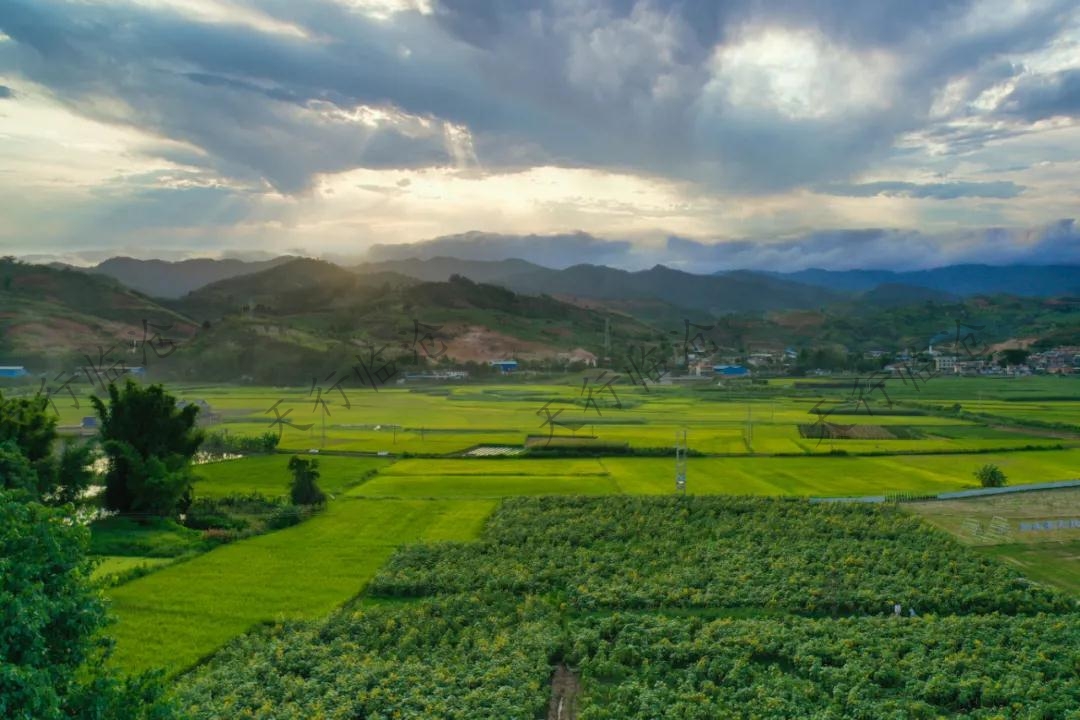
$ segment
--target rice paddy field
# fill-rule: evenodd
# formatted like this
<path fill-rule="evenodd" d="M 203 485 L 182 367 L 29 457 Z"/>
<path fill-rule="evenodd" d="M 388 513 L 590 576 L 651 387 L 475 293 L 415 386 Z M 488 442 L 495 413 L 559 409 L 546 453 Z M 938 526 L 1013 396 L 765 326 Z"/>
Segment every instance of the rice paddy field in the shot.
<path fill-rule="evenodd" d="M 216 498 L 257 493 L 274 499 L 286 495 L 289 476 L 286 465 L 293 452 L 319 458 L 320 486 L 331 497 L 325 509 L 297 526 L 229 543 L 180 561 L 160 560 L 142 576 L 108 589 L 118 642 L 114 661 L 131 671 L 163 666 L 171 674 L 183 672 L 242 634 L 278 620 L 319 618 L 349 602 L 365 602 L 362 592 L 394 550 L 406 544 L 475 539 L 502 499 L 517 496 L 570 495 L 590 496 L 663 495 L 674 492 L 674 457 L 639 455 L 671 451 L 677 430 L 685 429 L 692 454 L 687 463 L 687 494 L 837 497 L 905 494 L 920 496 L 975 487 L 974 471 L 987 462 L 1003 468 L 1011 485 L 1080 478 L 1080 435 L 1022 426 L 1025 419 L 1080 425 L 1080 381 L 1058 379 L 984 380 L 934 380 L 918 392 L 900 387 L 892 409 L 876 402 L 869 413 L 851 414 L 841 389 L 795 389 L 790 380 L 764 390 L 616 386 L 616 391 L 590 396 L 579 378 L 552 385 L 516 383 L 484 386 L 418 387 L 391 386 L 322 396 L 323 406 L 308 389 L 199 386 L 169 388 L 178 398 L 208 401 L 217 420 L 210 430 L 253 436 L 270 431 L 282 433 L 278 453 L 197 466 L 196 497 Z M 1075 538 L 1058 547 L 1023 542 L 978 549 L 1074 594 L 1080 586 Z M 624 450 L 595 456 L 518 455 L 511 457 L 465 457 L 467 450 L 484 447 L 524 449 L 528 436 L 548 436 L 556 448 L 561 438 L 591 439 Z M 977 423 L 902 403 L 907 400 L 939 407 L 955 404 L 996 419 Z M 145 559 L 115 553 L 98 567 L 101 576 L 145 565 Z M 806 437 L 806 427 L 823 422 L 815 407 L 832 409 L 827 419 L 841 437 Z M 956 521 L 924 513 L 931 522 L 955 533 Z M 80 418 L 62 413 L 61 423 L 77 424 Z"/>
<path fill-rule="evenodd" d="M 207 400 L 222 428 L 233 434 L 256 435 L 270 431 L 281 434 L 281 450 L 440 455 L 458 454 L 480 445 L 523 446 L 528 436 L 541 436 L 547 444 L 567 438 L 595 438 L 606 443 L 626 444 L 635 449 L 671 447 L 677 429 L 687 429 L 690 449 L 708 455 L 827 454 L 836 450 L 862 454 L 981 451 L 1053 446 L 1078 441 L 1014 427 L 1009 431 L 952 417 L 875 403 L 869 414 L 848 415 L 841 406 L 846 391 L 834 388 L 786 395 L 777 387 L 765 398 L 708 386 L 696 389 L 615 385 L 598 394 L 592 388 L 568 382 L 558 385 L 419 387 L 392 386 L 361 392 L 312 394 L 309 388 L 180 387 L 175 391 L 180 398 Z M 972 379 L 989 389 L 966 388 L 955 400 L 972 412 L 1000 413 L 1002 425 L 1025 419 L 1080 423 L 1080 401 L 1012 402 L 1001 399 L 971 402 L 971 394 L 990 396 L 995 381 Z M 897 438 L 828 440 L 804 437 L 799 428 L 825 422 L 839 426 L 871 425 L 896 434 Z M 899 393 L 889 386 L 889 398 L 902 398 L 904 386 L 898 384 Z M 921 402 L 932 398 L 918 395 L 911 400 Z"/>
<path fill-rule="evenodd" d="M 467 540 L 475 536 L 496 504 L 492 501 L 350 500 L 331 502 L 323 513 L 296 526 L 227 545 L 108 590 L 107 594 L 117 621 L 110 631 L 117 641 L 114 661 L 135 672 L 159 666 L 173 673 L 191 666 L 236 636 L 264 623 L 282 620 L 321 617 L 357 594 L 395 548 L 405 543 Z"/>

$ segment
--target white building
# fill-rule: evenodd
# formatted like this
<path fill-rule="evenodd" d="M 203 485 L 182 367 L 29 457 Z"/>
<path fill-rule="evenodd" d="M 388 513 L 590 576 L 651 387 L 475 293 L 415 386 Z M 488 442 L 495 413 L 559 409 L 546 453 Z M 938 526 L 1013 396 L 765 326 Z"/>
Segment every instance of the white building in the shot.
<path fill-rule="evenodd" d="M 934 360 L 936 369 L 940 372 L 955 372 L 956 360 L 955 356 L 943 355 L 935 355 Z"/>

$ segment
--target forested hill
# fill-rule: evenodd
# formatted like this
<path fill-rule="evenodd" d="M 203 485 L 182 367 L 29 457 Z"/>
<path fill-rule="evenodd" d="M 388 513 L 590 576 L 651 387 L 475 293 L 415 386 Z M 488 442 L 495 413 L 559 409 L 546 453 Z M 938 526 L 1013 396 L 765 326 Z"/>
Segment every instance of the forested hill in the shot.
<path fill-rule="evenodd" d="M 847 297 L 840 293 L 759 273 L 735 272 L 718 276 L 696 275 L 658 265 L 649 270 L 634 272 L 593 265 L 579 265 L 562 270 L 540 269 L 503 278 L 498 282 L 517 292 L 575 296 L 582 298 L 612 300 L 658 300 L 677 306 L 718 314 L 734 312 L 761 312 L 767 310 L 822 307 Z"/>
<path fill-rule="evenodd" d="M 840 296 L 828 305 L 728 313 L 718 316 L 652 298 L 625 300 L 518 293 L 497 284 L 475 282 L 456 274 L 444 282 L 425 282 L 390 271 L 359 273 L 319 260 L 295 259 L 261 271 L 218 281 L 176 300 L 154 300 L 105 277 L 5 260 L 0 267 L 0 364 L 26 365 L 37 372 L 63 367 L 93 351 L 118 345 L 130 351 L 143 336 L 143 321 L 168 329 L 162 333 L 185 342 L 186 352 L 170 358 L 171 371 L 189 378 L 230 380 L 246 376 L 293 383 L 324 353 L 350 358 L 358 347 L 404 347 L 426 332 L 439 336 L 439 361 L 481 364 L 504 358 L 555 365 L 569 362 L 624 355 L 627 348 L 652 343 L 668 358 L 683 337 L 685 320 L 713 328 L 710 335 L 733 354 L 786 348 L 829 348 L 841 352 L 924 348 L 937 338 L 955 335 L 958 321 L 977 329 L 980 340 L 990 345 L 1009 341 L 1039 347 L 1080 344 L 1080 298 L 1040 299 L 1001 295 L 956 299 L 937 291 L 893 285 L 881 286 L 859 296 Z M 605 284 L 640 276 L 604 268 L 594 294 L 606 294 Z M 652 277 L 685 277 L 666 268 L 649 271 Z M 580 288 L 585 289 L 593 269 L 581 268 Z M 711 279 L 729 282 L 757 281 L 737 276 Z M 138 365 L 141 355 L 125 362 Z"/>
<path fill-rule="evenodd" d="M 0 365 L 19 364 L 40 368 L 95 354 L 115 346 L 129 346 L 144 338 L 144 331 L 166 333 L 169 337 L 186 338 L 195 332 L 196 326 L 189 318 L 109 278 L 76 271 L 22 263 L 8 259 L 0 259 Z M 144 329 L 144 320 L 150 327 Z"/>
<path fill-rule="evenodd" d="M 293 256 L 281 256 L 269 260 L 247 261 L 231 258 L 222 259 L 198 258 L 176 261 L 153 259 L 146 260 L 127 257 L 112 257 L 92 267 L 71 269 L 110 277 L 131 288 L 153 297 L 166 298 L 178 298 L 189 292 L 220 280 L 261 271 L 291 261 Z"/>
<path fill-rule="evenodd" d="M 381 347 L 387 358 L 415 365 L 419 351 L 430 353 L 434 361 L 468 363 L 478 371 L 492 360 L 514 358 L 527 362 L 564 366 L 573 360 L 584 362 L 604 352 L 605 332 L 609 330 L 612 348 L 657 340 L 658 330 L 629 316 L 598 312 L 545 296 L 520 295 L 500 286 L 475 282 L 455 274 L 446 282 L 421 282 L 389 272 L 358 274 L 323 261 L 300 259 L 260 272 L 217 282 L 169 304 L 198 323 L 201 329 L 188 348 L 184 365 L 210 379 L 250 378 L 275 383 L 295 382 L 297 377 L 310 380 L 310 368 L 348 364 L 358 353 Z M 430 335 L 426 350 L 414 346 L 419 338 Z"/>
<path fill-rule="evenodd" d="M 779 277 L 838 291 L 855 292 L 870 290 L 883 284 L 893 283 L 929 289 L 957 296 L 1008 294 L 1035 297 L 1044 297 L 1080 294 L 1080 266 L 1066 265 L 1020 265 L 998 266 L 969 264 L 948 266 L 925 270 L 898 272 L 883 270 L 859 270 L 837 271 L 810 269 L 789 273 L 775 273 Z"/>

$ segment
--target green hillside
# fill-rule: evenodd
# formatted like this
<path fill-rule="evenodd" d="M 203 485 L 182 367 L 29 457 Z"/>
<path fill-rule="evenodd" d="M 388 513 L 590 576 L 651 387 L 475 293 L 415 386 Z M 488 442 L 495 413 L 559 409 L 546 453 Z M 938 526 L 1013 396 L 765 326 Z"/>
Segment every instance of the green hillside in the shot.
<path fill-rule="evenodd" d="M 73 358 L 82 359 L 84 354 L 95 355 L 114 346 L 131 348 L 131 342 L 144 339 L 144 319 L 148 324 L 147 340 L 156 335 L 183 340 L 195 333 L 196 325 L 185 316 L 109 278 L 77 271 L 27 264 L 5 258 L 0 260 L 0 364 L 22 364 L 33 370 L 55 369 Z M 140 364 L 129 359 L 128 364 Z"/>

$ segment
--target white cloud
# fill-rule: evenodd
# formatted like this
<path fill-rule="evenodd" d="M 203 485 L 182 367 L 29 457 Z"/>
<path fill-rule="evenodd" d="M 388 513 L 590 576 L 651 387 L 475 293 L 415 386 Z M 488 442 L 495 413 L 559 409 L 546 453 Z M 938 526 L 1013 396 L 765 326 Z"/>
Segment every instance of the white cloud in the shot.
<path fill-rule="evenodd" d="M 747 29 L 737 41 L 717 48 L 712 61 L 713 76 L 706 88 L 706 95 L 720 95 L 727 107 L 739 113 L 756 110 L 770 111 L 795 120 L 828 118 L 849 113 L 857 115 L 888 109 L 895 94 L 897 74 L 894 59 L 884 51 L 857 51 L 832 42 L 818 32 L 773 27 Z"/>

